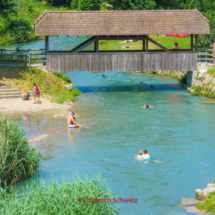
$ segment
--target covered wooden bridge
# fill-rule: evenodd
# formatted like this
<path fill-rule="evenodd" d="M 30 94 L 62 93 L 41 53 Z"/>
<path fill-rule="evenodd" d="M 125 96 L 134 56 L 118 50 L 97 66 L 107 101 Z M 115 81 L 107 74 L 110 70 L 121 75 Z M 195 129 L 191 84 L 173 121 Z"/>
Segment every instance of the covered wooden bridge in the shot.
<path fill-rule="evenodd" d="M 197 70 L 197 47 L 199 34 L 210 34 L 209 21 L 196 9 L 194 10 L 157 10 L 109 11 L 46 11 L 36 19 L 34 23 L 36 36 L 45 36 L 46 57 L 47 61 L 46 66 L 49 71 L 56 73 L 63 73 L 73 71 L 85 71 L 98 72 L 135 70 L 144 71 L 173 70 L 182 71 L 192 71 Z M 174 50 L 168 49 L 150 38 L 149 35 L 163 35 L 166 34 L 191 34 L 191 46 L 186 49 L 182 49 Z M 79 36 L 84 35 L 90 38 L 70 51 L 49 51 L 49 36 Z M 123 50 L 103 51 L 99 50 L 99 40 L 127 40 L 129 39 L 143 40 L 142 50 Z M 160 49 L 156 50 L 149 50 L 148 45 L 149 41 L 154 44 Z M 94 51 L 82 51 L 88 46 L 94 43 Z"/>

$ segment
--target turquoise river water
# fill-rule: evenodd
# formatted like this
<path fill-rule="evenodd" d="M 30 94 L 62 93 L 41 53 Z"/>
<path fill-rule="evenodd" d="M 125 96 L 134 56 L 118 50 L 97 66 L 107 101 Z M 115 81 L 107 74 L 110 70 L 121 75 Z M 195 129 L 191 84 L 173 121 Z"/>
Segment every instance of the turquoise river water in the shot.
<path fill-rule="evenodd" d="M 30 138 L 40 134 L 49 133 L 50 137 L 34 145 L 41 151 L 47 154 L 48 159 L 42 163 L 41 172 L 32 178 L 18 184 L 17 190 L 36 180 L 39 184 L 41 177 L 48 182 L 53 178 L 58 181 L 62 181 L 62 177 L 68 179 L 77 174 L 83 177 L 87 174 L 91 177 L 101 173 L 101 178 L 106 181 L 115 196 L 125 198 L 138 198 L 137 203 L 119 203 L 121 213 L 127 215 L 135 214 L 154 215 L 173 215 L 177 214 L 184 215 L 189 214 L 179 206 L 182 198 L 195 198 L 195 190 L 199 188 L 203 189 L 211 180 L 207 175 L 215 176 L 215 171 L 214 167 L 215 159 L 214 153 L 215 149 L 215 134 L 214 130 L 215 118 L 214 104 L 207 104 L 201 103 L 210 99 L 197 96 L 191 96 L 184 87 L 175 80 L 169 78 L 126 72 L 110 72 L 106 75 L 111 79 L 103 79 L 101 73 L 79 72 L 73 72 L 66 74 L 72 79 L 74 86 L 84 93 L 78 97 L 73 109 L 76 114 L 76 121 L 90 127 L 68 131 L 66 127 L 66 119 L 58 117 L 54 118 L 52 113 L 29 114 L 29 124 L 24 123 L 21 115 L 16 114 L 9 116 L 26 130 L 26 136 Z M 153 158 L 163 163 L 157 163 L 151 162 L 146 164 L 134 158 L 134 154 L 146 148 Z M 153 105 L 155 109 L 140 109 L 146 103 Z M 140 80 L 144 82 L 143 86 L 138 85 Z M 152 84 L 154 88 L 150 89 Z"/>

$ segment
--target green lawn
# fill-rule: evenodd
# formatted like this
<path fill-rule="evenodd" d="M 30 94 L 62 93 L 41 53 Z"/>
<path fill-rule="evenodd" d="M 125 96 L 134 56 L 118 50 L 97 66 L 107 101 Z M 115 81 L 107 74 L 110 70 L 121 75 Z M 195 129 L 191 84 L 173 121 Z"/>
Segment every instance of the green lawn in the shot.
<path fill-rule="evenodd" d="M 125 41 L 123 40 L 107 40 L 105 41 L 100 41 L 99 44 L 99 50 L 114 50 L 118 51 L 123 50 L 142 50 L 142 41 L 134 43 L 119 43 Z M 178 43 L 182 50 L 183 49 L 189 49 L 191 45 L 191 40 L 189 36 L 187 38 L 169 37 L 168 37 L 164 35 L 157 36 L 155 35 L 151 35 L 150 38 L 151 38 L 165 47 L 169 49 L 172 49 L 172 45 L 173 47 L 174 43 Z M 160 48 L 153 44 L 154 43 L 149 42 L 149 50 L 160 49 Z M 92 51 L 94 49 L 94 45 L 92 44 L 83 50 L 87 51 L 90 50 Z M 116 49 L 117 45 L 121 47 L 121 49 Z M 125 48 L 128 46 L 129 46 L 129 48 Z"/>

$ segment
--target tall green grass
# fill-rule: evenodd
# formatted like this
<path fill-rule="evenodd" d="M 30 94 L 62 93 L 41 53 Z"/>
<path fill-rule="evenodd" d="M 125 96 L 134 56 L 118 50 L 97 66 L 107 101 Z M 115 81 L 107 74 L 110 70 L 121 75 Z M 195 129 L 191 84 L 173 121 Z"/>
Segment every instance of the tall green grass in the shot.
<path fill-rule="evenodd" d="M 1 214 L 8 215 L 16 215 L 14 214 L 25 215 L 27 214 L 32 215 L 106 215 L 119 214 L 118 206 L 112 202 L 114 201 L 102 202 L 84 202 L 88 199 L 106 199 L 108 198 L 112 200 L 112 193 L 105 184 L 100 182 L 100 178 L 99 176 L 95 179 L 87 180 L 87 177 L 82 181 L 79 177 L 77 180 L 63 181 L 61 184 L 54 182 L 49 186 L 46 186 L 45 182 L 42 182 L 40 187 L 37 187 L 34 183 L 32 187 L 27 187 L 23 193 L 21 194 L 14 193 L 10 194 L 3 190 L 1 190 L 0 197 L 0 208 Z"/>
<path fill-rule="evenodd" d="M 201 210 L 204 210 L 209 211 L 215 213 L 215 193 L 210 193 L 212 194 L 209 194 L 208 198 L 204 201 L 198 204 L 197 205 L 196 207 Z"/>
<path fill-rule="evenodd" d="M 211 68 L 206 72 L 211 75 L 215 75 L 215 67 Z"/>
<path fill-rule="evenodd" d="M 0 117 L 0 176 L 1 186 L 4 187 L 12 184 L 18 181 L 20 181 L 35 174 L 39 169 L 39 164 L 41 157 L 40 153 L 35 151 L 35 148 L 28 145 L 28 142 L 24 135 L 25 134 L 23 129 L 13 122 L 4 117 Z"/>

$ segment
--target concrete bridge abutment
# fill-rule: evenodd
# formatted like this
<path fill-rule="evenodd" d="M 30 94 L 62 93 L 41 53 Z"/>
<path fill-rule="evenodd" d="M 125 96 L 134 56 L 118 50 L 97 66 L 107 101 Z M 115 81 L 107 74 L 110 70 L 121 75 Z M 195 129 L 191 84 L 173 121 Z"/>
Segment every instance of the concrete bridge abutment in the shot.
<path fill-rule="evenodd" d="M 187 71 L 186 79 L 187 85 L 187 87 L 192 87 L 192 86 L 196 80 L 196 79 L 198 72 L 199 71 L 195 70 L 193 71 Z"/>

